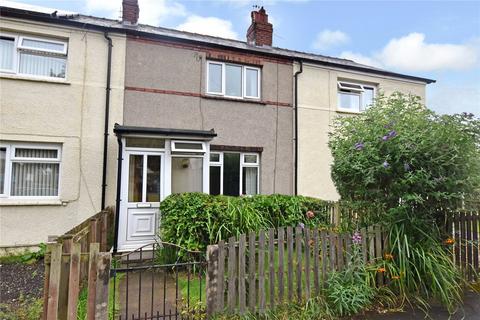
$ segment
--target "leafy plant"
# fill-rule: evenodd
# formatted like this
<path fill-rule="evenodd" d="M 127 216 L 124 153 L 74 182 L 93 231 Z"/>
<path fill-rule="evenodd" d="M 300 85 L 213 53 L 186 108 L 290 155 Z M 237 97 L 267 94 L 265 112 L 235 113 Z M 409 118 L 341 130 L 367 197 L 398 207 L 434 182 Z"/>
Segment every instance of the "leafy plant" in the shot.
<path fill-rule="evenodd" d="M 429 306 L 429 300 L 434 299 L 441 301 L 451 313 L 460 304 L 462 281 L 458 271 L 451 260 L 451 253 L 442 244 L 447 229 L 446 225 L 463 199 L 478 199 L 480 187 L 480 121 L 471 114 L 449 115 L 438 115 L 423 106 L 419 98 L 396 93 L 389 97 L 381 96 L 376 100 L 375 105 L 356 117 L 337 118 L 329 143 L 334 159 L 332 166 L 332 176 L 343 201 L 367 207 L 373 205 L 380 210 L 365 210 L 363 219 L 372 223 L 384 223 L 387 235 L 386 248 L 391 251 L 391 258 L 384 262 L 384 268 L 391 278 L 390 288 L 398 294 L 402 301 L 417 302 L 425 311 Z"/>
<path fill-rule="evenodd" d="M 240 197 L 214 196 L 201 193 L 172 194 L 161 203 L 162 220 L 159 231 L 160 239 L 165 242 L 170 242 L 183 248 L 183 255 L 187 250 L 204 252 L 207 245 L 252 231 L 281 226 L 295 226 L 302 223 L 308 226 L 329 226 L 329 213 L 330 203 L 316 199 L 299 196 L 271 195 L 259 195 L 251 197 Z"/>
<path fill-rule="evenodd" d="M 341 271 L 334 271 L 330 273 L 326 281 L 325 296 L 332 313 L 338 316 L 347 316 L 354 315 L 368 308 L 373 302 L 376 293 L 375 279 L 362 261 L 360 244 L 361 239 L 359 234 L 355 234 L 353 240 L 352 251 L 347 266 Z"/>

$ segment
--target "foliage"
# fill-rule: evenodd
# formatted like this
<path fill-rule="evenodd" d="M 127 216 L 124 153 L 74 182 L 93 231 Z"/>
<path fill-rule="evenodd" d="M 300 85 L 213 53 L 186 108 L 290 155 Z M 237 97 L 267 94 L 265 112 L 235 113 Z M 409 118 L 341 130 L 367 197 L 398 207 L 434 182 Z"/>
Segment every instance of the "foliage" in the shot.
<path fill-rule="evenodd" d="M 442 246 L 445 235 L 447 221 L 463 199 L 477 199 L 480 188 L 480 121 L 471 114 L 451 115 L 438 115 L 423 106 L 418 97 L 408 96 L 397 93 L 389 97 L 380 96 L 373 107 L 355 117 L 344 117 L 336 120 L 329 144 L 334 158 L 332 166 L 332 177 L 343 200 L 362 205 L 370 203 L 381 209 L 379 214 L 365 218 L 369 223 L 380 222 L 385 225 L 388 238 L 387 248 L 391 251 L 391 259 L 384 261 L 385 269 L 392 280 L 389 285 L 404 301 L 415 302 L 426 310 L 432 298 L 439 300 L 452 312 L 461 301 L 462 280 L 457 269 L 450 259 L 451 253 Z"/>
<path fill-rule="evenodd" d="M 386 209 L 396 207 L 399 203 L 415 209 L 423 213 L 419 216 L 426 219 L 435 218 L 440 222 L 443 217 L 437 216 L 440 211 L 445 212 L 445 208 L 456 209 L 459 201 L 465 198 L 477 198 L 480 188 L 480 121 L 471 114 L 449 115 L 438 115 L 423 106 L 418 98 L 397 93 L 388 97 L 380 96 L 372 107 L 363 113 L 353 117 L 341 117 L 336 120 L 329 143 L 334 159 L 332 166 L 332 177 L 343 200 L 362 201 L 382 204 Z"/>
<path fill-rule="evenodd" d="M 273 310 L 268 310 L 262 315 L 250 313 L 246 313 L 245 315 L 227 314 L 220 314 L 213 317 L 216 320 L 254 320 L 258 319 L 263 320 L 290 320 L 288 319 L 307 320 L 315 319 L 330 320 L 337 319 L 337 317 L 331 314 L 331 312 L 327 303 L 323 296 L 319 296 L 311 299 L 303 303 L 291 302 L 280 305 Z"/>
<path fill-rule="evenodd" d="M 194 251 L 196 250 L 204 252 L 207 245 L 252 231 L 281 226 L 295 226 L 302 223 L 308 226 L 326 226 L 329 222 L 328 209 L 330 205 L 328 202 L 306 197 L 298 196 L 274 195 L 260 195 L 249 197 L 214 196 L 200 193 L 172 194 L 161 203 L 160 208 L 162 215 L 162 222 L 160 226 L 160 237 L 162 241 L 173 243 L 183 248 Z M 312 211 L 313 215 L 307 216 L 307 211 Z"/>
<path fill-rule="evenodd" d="M 17 304 L 15 305 L 0 304 L 0 319 L 5 320 L 36 320 L 42 318 L 43 306 L 43 298 L 31 298 L 23 296 L 20 296 Z"/>
<path fill-rule="evenodd" d="M 354 315 L 368 308 L 372 303 L 376 293 L 375 279 L 371 271 L 367 269 L 361 257 L 360 238 L 359 242 L 352 245 L 352 253 L 350 257 L 348 265 L 341 271 L 334 271 L 329 274 L 326 283 L 325 296 L 332 313 L 338 316 L 349 316 Z M 355 235 L 359 238 L 361 236 Z"/>
<path fill-rule="evenodd" d="M 31 264 L 39 260 L 44 258 L 46 250 L 46 244 L 42 243 L 38 245 L 39 249 L 35 251 L 27 250 L 20 254 L 12 254 L 0 257 L 0 263 L 6 263 L 4 264 L 14 263 Z"/>
<path fill-rule="evenodd" d="M 463 286 L 461 275 L 451 258 L 453 254 L 447 249 L 443 248 L 436 238 L 421 229 L 414 228 L 412 231 L 423 235 L 422 241 L 410 242 L 405 229 L 413 227 L 405 223 L 399 222 L 393 225 L 390 229 L 388 242 L 391 252 L 384 261 L 384 267 L 392 289 L 409 302 L 415 304 L 427 312 L 429 307 L 429 300 L 433 298 L 441 302 L 451 314 L 456 311 L 456 307 L 461 303 Z"/>

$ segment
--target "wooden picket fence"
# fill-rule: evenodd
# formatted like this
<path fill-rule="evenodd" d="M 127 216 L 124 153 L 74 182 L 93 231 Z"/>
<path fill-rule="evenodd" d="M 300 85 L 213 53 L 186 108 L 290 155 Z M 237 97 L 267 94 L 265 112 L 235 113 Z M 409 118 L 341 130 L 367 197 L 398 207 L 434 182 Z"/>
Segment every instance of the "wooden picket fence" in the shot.
<path fill-rule="evenodd" d="M 460 269 L 468 281 L 476 281 L 480 273 L 480 245 L 479 241 L 480 223 L 480 211 L 462 211 L 455 215 L 451 224 L 452 238 L 454 240 L 453 253 L 455 263 Z"/>
<path fill-rule="evenodd" d="M 250 233 L 248 237 L 244 234 L 237 239 L 233 237 L 229 239 L 228 243 L 221 241 L 216 245 L 207 246 L 207 263 L 208 267 L 206 288 L 207 292 L 207 314 L 211 315 L 223 311 L 240 314 L 251 313 L 264 313 L 267 308 L 272 309 L 277 304 L 281 304 L 286 297 L 291 302 L 293 298 L 301 301 L 319 293 L 328 273 L 333 270 L 342 270 L 349 262 L 349 255 L 352 249 L 351 235 L 298 227 L 294 228 L 288 227 L 263 231 Z M 365 262 L 372 261 L 382 256 L 384 247 L 382 230 L 378 225 L 361 230 L 361 255 Z M 383 282 L 383 278 L 379 277 L 378 281 Z"/>
<path fill-rule="evenodd" d="M 53 320 L 60 319 L 76 320 L 78 303 L 80 292 L 84 287 L 88 287 L 87 319 L 107 319 L 108 312 L 108 288 L 111 257 L 108 235 L 113 232 L 114 220 L 114 210 L 110 208 L 96 214 L 57 239 L 54 243 L 48 243 L 44 262 L 45 264 L 43 319 Z"/>

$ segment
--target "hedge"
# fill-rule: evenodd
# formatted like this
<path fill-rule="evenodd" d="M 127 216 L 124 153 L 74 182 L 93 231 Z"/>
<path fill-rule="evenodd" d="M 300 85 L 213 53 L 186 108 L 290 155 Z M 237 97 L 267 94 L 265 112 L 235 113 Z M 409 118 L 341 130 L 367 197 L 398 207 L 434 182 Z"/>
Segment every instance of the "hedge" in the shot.
<path fill-rule="evenodd" d="M 201 193 L 185 193 L 181 194 L 174 194 L 166 198 L 160 205 L 161 219 L 159 234 L 161 240 L 172 243 L 189 250 L 205 251 L 208 244 L 216 243 L 220 240 L 257 230 L 283 226 L 296 226 L 302 223 L 306 226 L 329 227 L 329 211 L 333 203 L 317 199 L 303 196 L 271 195 L 260 195 L 244 197 L 214 196 Z"/>

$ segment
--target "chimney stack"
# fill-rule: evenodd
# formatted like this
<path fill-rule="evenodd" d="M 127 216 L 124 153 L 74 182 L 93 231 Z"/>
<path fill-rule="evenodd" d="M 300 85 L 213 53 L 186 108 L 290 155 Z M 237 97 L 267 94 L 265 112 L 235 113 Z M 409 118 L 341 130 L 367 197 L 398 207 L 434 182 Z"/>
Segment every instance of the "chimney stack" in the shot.
<path fill-rule="evenodd" d="M 250 26 L 247 32 L 247 42 L 254 45 L 261 46 L 272 46 L 273 27 L 271 23 L 268 22 L 268 16 L 263 6 L 257 11 L 251 11 L 251 17 L 252 21 Z"/>
<path fill-rule="evenodd" d="M 139 9 L 138 0 L 123 0 L 122 3 L 122 22 L 123 24 L 132 25 L 136 25 L 138 21 L 139 15 Z"/>

